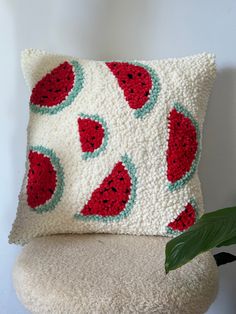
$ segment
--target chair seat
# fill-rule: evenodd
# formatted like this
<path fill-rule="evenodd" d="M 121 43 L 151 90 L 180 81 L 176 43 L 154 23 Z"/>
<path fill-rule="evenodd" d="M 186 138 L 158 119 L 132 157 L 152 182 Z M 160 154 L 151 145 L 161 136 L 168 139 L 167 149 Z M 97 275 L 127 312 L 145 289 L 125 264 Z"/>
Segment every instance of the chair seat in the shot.
<path fill-rule="evenodd" d="M 24 247 L 16 262 L 13 273 L 13 279 L 17 294 L 22 302 L 31 313 L 70 314 L 115 314 L 128 313 L 192 314 L 205 313 L 216 296 L 218 284 L 218 271 L 214 259 L 210 253 L 205 253 L 199 256 L 181 268 L 166 275 L 164 270 L 165 246 L 169 239 L 163 237 L 143 236 L 90 234 L 92 235 L 60 235 L 37 238 Z"/>

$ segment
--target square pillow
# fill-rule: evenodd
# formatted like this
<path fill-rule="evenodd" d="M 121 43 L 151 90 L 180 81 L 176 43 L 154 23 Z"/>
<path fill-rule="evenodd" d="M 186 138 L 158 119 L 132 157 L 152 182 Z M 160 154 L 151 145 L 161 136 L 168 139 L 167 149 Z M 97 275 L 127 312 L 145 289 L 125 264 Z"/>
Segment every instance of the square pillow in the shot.
<path fill-rule="evenodd" d="M 188 229 L 203 212 L 203 203 L 201 189 L 197 171 L 201 150 L 202 127 L 207 103 L 216 72 L 214 56 L 206 53 L 184 58 L 153 61 L 135 61 L 131 62 L 111 61 L 91 61 L 73 57 L 50 54 L 43 51 L 30 49 L 22 52 L 22 66 L 25 79 L 29 86 L 31 95 L 29 100 L 30 114 L 28 129 L 28 140 L 26 170 L 19 198 L 18 213 L 10 235 L 10 242 L 24 244 L 34 237 L 52 234 L 67 233 L 106 233 L 172 236 Z"/>

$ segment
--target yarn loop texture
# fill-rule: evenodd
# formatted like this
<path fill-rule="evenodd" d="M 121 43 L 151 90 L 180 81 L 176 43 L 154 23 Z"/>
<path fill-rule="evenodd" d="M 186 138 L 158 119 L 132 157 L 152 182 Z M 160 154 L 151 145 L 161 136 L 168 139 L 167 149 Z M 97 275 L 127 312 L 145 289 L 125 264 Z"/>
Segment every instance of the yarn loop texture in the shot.
<path fill-rule="evenodd" d="M 208 100 L 216 73 L 214 56 L 206 53 L 183 58 L 147 61 L 95 61 L 47 53 L 39 50 L 29 49 L 22 53 L 22 65 L 23 73 L 30 90 L 30 116 L 28 130 L 28 150 L 25 175 L 19 197 L 17 216 L 9 237 L 9 242 L 23 244 L 35 237 L 52 234 L 67 233 L 102 233 L 175 236 L 191 227 L 204 211 L 202 194 L 197 170 L 201 152 L 202 130 Z"/>

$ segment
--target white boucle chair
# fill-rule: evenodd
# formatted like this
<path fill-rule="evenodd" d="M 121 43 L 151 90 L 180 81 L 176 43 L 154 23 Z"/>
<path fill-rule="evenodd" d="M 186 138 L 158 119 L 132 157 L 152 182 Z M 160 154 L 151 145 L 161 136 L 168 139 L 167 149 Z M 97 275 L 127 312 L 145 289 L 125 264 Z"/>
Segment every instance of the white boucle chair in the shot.
<path fill-rule="evenodd" d="M 205 313 L 216 297 L 218 282 L 218 272 L 214 259 L 210 253 L 205 253 L 199 256 L 181 268 L 166 275 L 164 270 L 165 246 L 169 239 L 163 237 L 97 234 L 84 235 L 59 235 L 36 238 L 24 247 L 16 262 L 13 273 L 13 279 L 18 297 L 30 312 L 42 314 L 46 313 L 55 314 L 118 314 L 125 313 L 196 314 Z"/>

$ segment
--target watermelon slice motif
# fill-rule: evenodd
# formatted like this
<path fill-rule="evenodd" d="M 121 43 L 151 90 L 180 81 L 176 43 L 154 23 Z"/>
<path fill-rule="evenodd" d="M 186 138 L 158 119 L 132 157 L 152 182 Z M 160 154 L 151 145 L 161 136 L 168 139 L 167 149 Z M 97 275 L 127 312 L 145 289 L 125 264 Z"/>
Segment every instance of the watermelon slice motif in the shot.
<path fill-rule="evenodd" d="M 36 113 L 47 114 L 55 114 L 71 104 L 82 88 L 84 79 L 83 69 L 77 61 L 72 61 L 70 62 L 66 61 L 61 64 L 43 77 L 40 81 L 37 82 L 32 91 L 30 99 L 30 110 Z"/>
<path fill-rule="evenodd" d="M 126 155 L 124 155 L 119 162 L 116 163 L 111 172 L 102 182 L 99 187 L 94 190 L 88 202 L 84 206 L 80 213 L 75 213 L 75 219 L 101 221 L 106 222 L 114 220 L 117 221 L 128 216 L 134 204 L 136 196 L 136 185 L 137 187 L 136 171 L 135 167 L 130 158 Z"/>
<path fill-rule="evenodd" d="M 169 223 L 167 227 L 167 233 L 171 234 L 176 235 L 187 230 L 188 229 L 197 221 L 199 217 L 196 204 L 194 200 L 192 198 L 188 204 L 186 205 L 184 210 L 178 215 L 176 219 Z"/>
<path fill-rule="evenodd" d="M 123 90 L 124 96 L 130 108 L 135 110 L 134 115 L 137 118 L 142 118 L 153 109 L 157 101 L 158 96 L 160 89 L 159 79 L 156 74 L 154 70 L 150 67 L 146 65 L 140 63 L 118 62 L 107 62 L 106 64 L 116 78 L 118 83 L 119 87 Z"/>
<path fill-rule="evenodd" d="M 26 186 L 27 194 L 27 202 L 30 208 L 38 213 L 41 213 L 49 211 L 55 208 L 55 207 L 60 200 L 63 193 L 64 185 L 64 176 L 62 167 L 61 167 L 59 159 L 51 149 L 46 148 L 42 146 L 34 146 L 30 148 L 28 156 L 28 160 L 29 168 L 28 166 L 27 187 Z"/>
<path fill-rule="evenodd" d="M 78 120 L 78 130 L 81 144 L 81 148 L 83 153 L 82 158 L 86 160 L 90 158 L 94 158 L 98 156 L 106 149 L 108 141 L 109 134 L 106 122 L 103 118 L 97 115 L 91 115 L 80 113 Z"/>
<path fill-rule="evenodd" d="M 185 184 L 191 179 L 196 170 L 199 161 L 200 153 L 200 134 L 198 124 L 192 116 L 190 112 L 185 109 L 182 105 L 176 103 L 170 113 L 168 117 L 169 130 L 168 147 L 166 154 L 167 162 L 167 178 L 169 182 L 168 186 L 171 191 L 181 188 Z"/>

